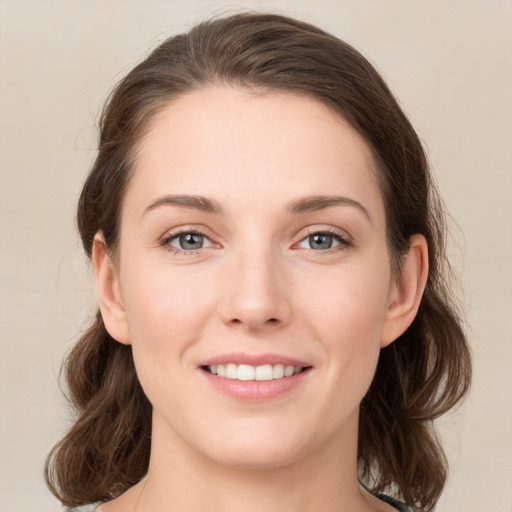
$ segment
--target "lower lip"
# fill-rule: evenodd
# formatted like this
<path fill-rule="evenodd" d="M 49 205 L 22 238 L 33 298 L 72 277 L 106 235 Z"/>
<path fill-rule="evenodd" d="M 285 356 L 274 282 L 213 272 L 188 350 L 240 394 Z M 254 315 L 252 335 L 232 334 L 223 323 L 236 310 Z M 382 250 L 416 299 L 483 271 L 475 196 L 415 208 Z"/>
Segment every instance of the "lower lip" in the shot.
<path fill-rule="evenodd" d="M 255 401 L 261 401 L 273 399 L 290 391 L 300 385 L 307 377 L 312 369 L 309 368 L 297 374 L 289 377 L 265 381 L 246 381 L 221 377 L 212 374 L 204 369 L 200 369 L 209 383 L 217 390 L 233 398 L 242 400 Z"/>

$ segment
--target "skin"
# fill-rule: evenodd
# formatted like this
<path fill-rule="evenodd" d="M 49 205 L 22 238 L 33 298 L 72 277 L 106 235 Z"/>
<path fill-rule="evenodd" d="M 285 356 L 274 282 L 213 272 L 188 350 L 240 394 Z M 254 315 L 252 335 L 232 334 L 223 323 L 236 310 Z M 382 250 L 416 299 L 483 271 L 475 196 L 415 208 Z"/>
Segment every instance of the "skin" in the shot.
<path fill-rule="evenodd" d="M 147 478 L 119 498 L 101 506 L 100 512 L 153 511 L 321 511 L 362 512 L 395 510 L 361 490 L 357 480 L 357 440 L 359 405 L 372 380 L 381 348 L 392 342 L 410 325 L 418 309 L 427 274 L 427 248 L 423 236 L 412 236 L 410 251 L 404 258 L 400 280 L 392 273 L 386 240 L 384 207 L 369 146 L 345 120 L 312 98 L 288 93 L 263 94 L 230 88 L 211 88 L 183 96 L 167 105 L 153 122 L 138 150 L 134 175 L 123 201 L 119 244 L 114 258 L 109 258 L 100 232 L 94 240 L 93 259 L 101 311 L 109 333 L 120 343 L 131 344 L 140 382 L 154 409 L 151 460 Z M 232 352 L 255 354 L 273 353 L 302 360 L 312 367 L 298 386 L 274 398 L 257 402 L 230 397 L 211 387 L 199 365 L 208 358 Z M 220 213 L 166 203 L 162 198 L 170 195 L 207 196 L 224 210 Z M 335 196 L 349 200 L 312 211 L 290 212 L 286 207 L 305 196 Z M 203 248 L 181 251 L 177 230 L 202 232 Z M 313 244 L 310 235 L 334 231 L 330 250 Z"/>

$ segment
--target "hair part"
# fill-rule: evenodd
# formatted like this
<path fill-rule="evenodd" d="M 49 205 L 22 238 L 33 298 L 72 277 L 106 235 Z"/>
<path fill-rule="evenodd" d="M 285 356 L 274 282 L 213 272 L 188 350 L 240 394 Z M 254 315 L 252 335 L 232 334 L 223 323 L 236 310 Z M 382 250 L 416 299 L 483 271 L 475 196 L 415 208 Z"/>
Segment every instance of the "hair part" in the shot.
<path fill-rule="evenodd" d="M 446 480 L 447 462 L 432 422 L 460 402 L 469 387 L 471 372 L 470 354 L 455 301 L 450 294 L 449 269 L 445 254 L 445 230 L 443 206 L 429 172 L 427 159 L 418 136 L 380 75 L 360 53 L 344 42 L 314 26 L 279 15 L 248 13 L 207 21 L 165 41 L 115 87 L 101 115 L 99 153 L 80 195 L 77 212 L 78 227 L 86 254 L 90 257 L 95 234 L 102 231 L 108 249 L 114 252 L 118 241 L 121 206 L 132 174 L 138 148 L 156 115 L 172 100 L 190 92 L 213 86 L 232 86 L 258 91 L 296 92 L 313 97 L 347 120 L 369 144 L 376 162 L 378 180 L 385 204 L 388 247 L 394 269 L 399 270 L 402 255 L 407 252 L 411 235 L 422 234 L 428 242 L 429 276 L 417 317 L 406 332 L 382 351 L 374 380 L 361 405 L 358 454 L 360 482 L 373 492 L 391 492 L 394 496 L 428 511 L 436 504 Z M 71 403 L 77 414 L 74 425 L 49 455 L 45 471 L 49 487 L 66 507 L 110 499 L 139 481 L 148 469 L 151 431 L 151 406 L 139 385 L 130 347 L 116 342 L 108 335 L 99 312 L 94 322 L 70 353 L 64 366 Z"/>

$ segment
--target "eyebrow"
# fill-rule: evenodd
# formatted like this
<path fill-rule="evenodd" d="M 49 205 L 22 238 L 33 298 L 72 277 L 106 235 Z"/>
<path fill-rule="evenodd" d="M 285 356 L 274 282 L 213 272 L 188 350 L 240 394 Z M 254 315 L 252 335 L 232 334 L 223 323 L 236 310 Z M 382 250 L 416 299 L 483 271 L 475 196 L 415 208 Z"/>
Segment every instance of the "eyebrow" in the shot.
<path fill-rule="evenodd" d="M 315 211 L 338 205 L 355 207 L 363 213 L 371 223 L 373 223 L 372 219 L 367 209 L 359 202 L 353 199 L 342 196 L 329 196 L 317 195 L 297 199 L 292 201 L 288 204 L 287 209 L 290 213 L 301 213 Z"/>
<path fill-rule="evenodd" d="M 350 206 L 359 209 L 367 218 L 372 223 L 372 219 L 367 209 L 359 202 L 350 198 L 339 196 L 333 196 L 315 195 L 296 199 L 287 204 L 286 210 L 290 213 L 297 214 L 321 210 L 333 206 Z M 193 195 L 166 195 L 157 199 L 148 206 L 144 211 L 143 215 L 161 206 L 175 206 L 203 211 L 207 213 L 218 214 L 224 214 L 224 209 L 219 202 L 211 198 L 205 196 Z"/>
<path fill-rule="evenodd" d="M 213 199 L 207 197 L 194 195 L 166 195 L 159 198 L 149 205 L 144 211 L 143 215 L 161 206 L 175 206 L 203 211 L 208 213 L 219 214 L 224 213 L 224 210 L 220 203 Z"/>

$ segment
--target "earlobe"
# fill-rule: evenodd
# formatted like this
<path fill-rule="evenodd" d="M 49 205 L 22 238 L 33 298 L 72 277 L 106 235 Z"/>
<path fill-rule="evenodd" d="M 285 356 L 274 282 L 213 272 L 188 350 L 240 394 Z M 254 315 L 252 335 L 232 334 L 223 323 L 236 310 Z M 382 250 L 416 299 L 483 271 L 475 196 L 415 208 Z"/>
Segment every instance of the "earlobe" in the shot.
<path fill-rule="evenodd" d="M 401 274 L 393 285 L 392 291 L 381 334 L 381 347 L 387 346 L 404 333 L 413 321 L 417 313 L 426 284 L 428 273 L 428 248 L 424 236 L 418 234 L 411 237 L 409 250 L 403 257 L 401 267 Z"/>
<path fill-rule="evenodd" d="M 118 273 L 108 253 L 106 245 L 102 233 L 97 233 L 94 238 L 92 252 L 92 259 L 97 289 L 100 310 L 106 328 L 109 334 L 117 341 L 124 344 L 130 344 L 130 340 L 125 311 L 120 290 Z"/>

